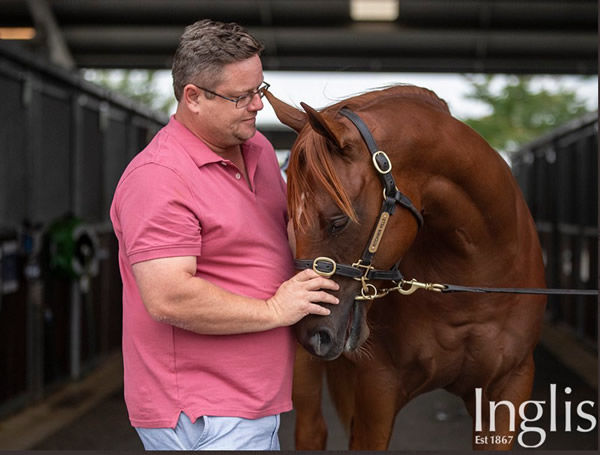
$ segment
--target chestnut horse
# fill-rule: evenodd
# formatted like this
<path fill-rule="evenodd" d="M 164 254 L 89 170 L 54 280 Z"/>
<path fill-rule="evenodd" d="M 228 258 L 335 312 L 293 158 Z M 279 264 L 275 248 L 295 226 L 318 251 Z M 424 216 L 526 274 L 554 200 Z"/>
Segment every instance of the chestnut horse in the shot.
<path fill-rule="evenodd" d="M 428 282 L 475 286 L 512 287 L 545 287 L 542 255 L 535 227 L 523 196 L 505 161 L 474 131 L 451 116 L 446 103 L 429 90 L 411 86 L 396 86 L 356 96 L 318 111 L 302 103 L 305 113 L 284 103 L 268 92 L 267 96 L 281 122 L 299 132 L 291 153 L 288 171 L 288 205 L 296 241 L 296 256 L 323 275 L 331 275 L 340 285 L 338 305 L 330 305 L 330 316 L 307 316 L 295 326 L 297 340 L 306 350 L 298 349 L 294 387 L 296 414 L 296 444 L 298 449 L 325 449 L 327 430 L 321 411 L 321 377 L 326 372 L 329 390 L 341 420 L 350 433 L 350 449 L 387 449 L 395 417 L 408 400 L 439 387 L 461 397 L 474 420 L 473 445 L 476 449 L 511 449 L 520 424 L 519 405 L 530 398 L 534 373 L 533 350 L 538 341 L 545 304 L 544 295 L 443 293 L 420 290 L 408 296 L 394 291 L 377 300 L 360 299 L 394 283 L 383 281 L 386 272 Z M 387 225 L 381 223 L 382 189 L 391 179 L 397 190 Z M 365 275 L 375 268 L 368 281 L 347 272 L 361 267 L 357 260 L 376 242 L 371 266 L 364 267 Z M 369 135 L 381 152 L 375 161 L 365 136 Z M 510 401 L 518 412 L 511 413 L 503 401 Z M 369 131 L 361 133 L 358 122 Z M 476 400 L 476 388 L 482 392 Z"/>

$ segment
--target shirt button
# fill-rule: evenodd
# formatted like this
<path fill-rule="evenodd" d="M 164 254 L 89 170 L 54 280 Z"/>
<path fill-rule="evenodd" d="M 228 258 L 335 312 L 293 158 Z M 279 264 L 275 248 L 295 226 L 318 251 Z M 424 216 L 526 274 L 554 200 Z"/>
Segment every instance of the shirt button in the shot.
<path fill-rule="evenodd" d="M 225 161 L 221 161 L 221 163 L 223 166 L 227 166 L 227 163 Z"/>
<path fill-rule="evenodd" d="M 235 178 L 238 180 L 242 179 L 241 178 L 241 174 L 238 172 L 237 174 L 236 172 Z"/>

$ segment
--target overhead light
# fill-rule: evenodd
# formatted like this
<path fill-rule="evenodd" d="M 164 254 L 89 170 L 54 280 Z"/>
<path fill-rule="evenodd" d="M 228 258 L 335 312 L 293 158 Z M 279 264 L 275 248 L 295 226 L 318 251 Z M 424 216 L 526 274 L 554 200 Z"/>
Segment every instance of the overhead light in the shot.
<path fill-rule="evenodd" d="M 34 38 L 36 34 L 35 29 L 31 27 L 0 27 L 0 39 L 5 40 L 30 40 Z"/>
<path fill-rule="evenodd" d="M 358 21 L 394 21 L 398 18 L 399 12 L 399 0 L 350 0 L 350 14 L 353 20 Z"/>

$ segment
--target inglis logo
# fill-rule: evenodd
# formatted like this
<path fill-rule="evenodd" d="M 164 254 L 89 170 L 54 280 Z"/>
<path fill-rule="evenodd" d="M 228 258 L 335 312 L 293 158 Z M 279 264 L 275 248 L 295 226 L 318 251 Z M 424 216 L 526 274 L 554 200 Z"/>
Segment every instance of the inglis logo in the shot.
<path fill-rule="evenodd" d="M 531 424 L 540 420 L 543 416 L 545 411 L 549 411 L 550 421 L 550 432 L 557 432 L 557 389 L 556 384 L 550 384 L 550 392 L 549 409 L 545 408 L 547 401 L 529 400 L 521 403 L 517 410 L 512 402 L 506 400 L 489 402 L 489 420 L 489 432 L 496 432 L 496 412 L 499 407 L 507 407 L 509 414 L 509 431 L 515 432 L 516 411 L 521 420 L 520 429 L 518 436 L 518 441 L 521 446 L 527 448 L 538 448 L 545 442 L 547 434 L 545 429 Z M 586 400 L 577 404 L 575 410 L 577 416 L 587 422 L 586 425 L 576 425 L 575 432 L 591 432 L 596 428 L 597 420 L 593 414 L 586 412 L 585 408 L 593 412 L 595 402 Z M 482 432 L 483 428 L 482 389 L 476 387 L 475 392 L 476 405 L 475 426 L 475 432 Z M 572 417 L 574 404 L 568 400 L 564 400 L 564 424 L 559 429 L 567 432 L 573 431 Z M 498 436 L 490 436 L 476 435 L 475 444 L 487 444 L 490 437 L 493 441 L 505 440 Z M 528 433 L 538 434 L 537 443 L 528 444 L 524 440 L 524 436 Z M 564 394 L 568 396 L 573 392 L 570 387 L 565 387 Z M 504 438 L 513 437 L 506 435 L 500 435 Z M 527 409 L 536 409 L 533 413 Z"/>

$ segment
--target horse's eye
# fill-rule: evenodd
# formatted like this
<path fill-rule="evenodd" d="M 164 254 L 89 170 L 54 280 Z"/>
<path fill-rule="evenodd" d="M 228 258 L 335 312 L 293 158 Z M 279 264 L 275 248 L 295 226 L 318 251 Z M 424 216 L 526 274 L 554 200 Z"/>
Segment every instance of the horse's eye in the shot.
<path fill-rule="evenodd" d="M 344 215 L 339 215 L 341 216 L 337 216 L 330 219 L 329 228 L 330 234 L 337 234 L 339 233 L 347 226 L 349 219 L 348 217 Z"/>

